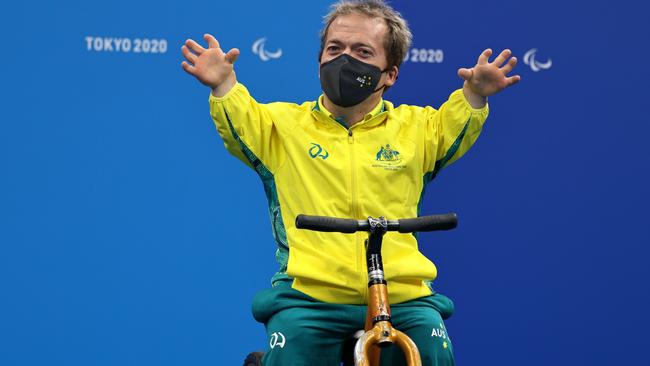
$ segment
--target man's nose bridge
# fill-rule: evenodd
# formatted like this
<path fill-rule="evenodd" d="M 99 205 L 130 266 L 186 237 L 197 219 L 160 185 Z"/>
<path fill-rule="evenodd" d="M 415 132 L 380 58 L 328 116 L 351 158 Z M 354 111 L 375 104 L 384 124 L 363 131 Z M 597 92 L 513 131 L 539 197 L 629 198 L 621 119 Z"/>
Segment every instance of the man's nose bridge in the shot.
<path fill-rule="evenodd" d="M 349 56 L 353 56 L 353 52 L 352 45 L 345 45 L 343 50 L 342 53 L 344 53 L 348 55 Z"/>

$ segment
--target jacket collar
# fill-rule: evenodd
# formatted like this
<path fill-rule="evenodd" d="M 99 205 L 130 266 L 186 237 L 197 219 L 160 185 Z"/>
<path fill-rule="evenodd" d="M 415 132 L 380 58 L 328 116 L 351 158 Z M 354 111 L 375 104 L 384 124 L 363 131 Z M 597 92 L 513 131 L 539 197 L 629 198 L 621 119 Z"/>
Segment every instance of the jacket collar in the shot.
<path fill-rule="evenodd" d="M 324 96 L 322 95 L 316 100 L 318 101 L 313 102 L 312 113 L 321 118 L 335 122 L 348 130 L 348 126 L 342 118 L 338 118 L 328 111 L 323 104 L 323 100 Z M 381 99 L 375 107 L 369 113 L 365 115 L 363 120 L 354 125 L 364 124 L 371 120 L 376 120 L 375 116 L 376 117 L 383 116 L 383 112 L 393 109 L 393 105 L 389 102 Z M 377 120 L 384 120 L 382 118 Z"/>

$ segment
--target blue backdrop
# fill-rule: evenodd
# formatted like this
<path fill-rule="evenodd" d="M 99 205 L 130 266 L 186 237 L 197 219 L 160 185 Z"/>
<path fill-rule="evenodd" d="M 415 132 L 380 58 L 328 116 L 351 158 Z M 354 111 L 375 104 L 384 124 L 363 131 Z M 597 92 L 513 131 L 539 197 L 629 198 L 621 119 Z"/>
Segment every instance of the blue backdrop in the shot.
<path fill-rule="evenodd" d="M 214 34 L 225 48 L 240 47 L 242 54 L 236 64 L 238 76 L 261 102 L 314 100 L 320 93 L 317 75 L 318 32 L 329 1 L 292 2 L 152 1 L 42 1 L 6 4 L 0 16 L 2 111 L 0 139 L 0 365 L 238 365 L 246 353 L 265 346 L 264 330 L 249 314 L 253 293 L 266 287 L 277 266 L 263 189 L 254 173 L 226 153 L 208 115 L 208 90 L 182 71 L 180 47 L 185 38 L 199 39 L 205 31 Z M 649 71 L 647 8 L 630 1 L 546 2 L 434 2 L 395 0 L 392 4 L 408 18 L 416 39 L 396 85 L 385 97 L 397 103 L 439 106 L 461 83 L 456 68 L 472 66 L 483 48 L 511 48 L 519 60 L 520 84 L 490 99 L 491 114 L 480 140 L 464 158 L 442 172 L 428 187 L 424 213 L 458 211 L 462 222 L 456 231 L 422 236 L 421 249 L 439 266 L 438 290 L 454 298 L 458 311 L 448 323 L 459 365 L 647 365 L 650 292 L 648 204 L 650 155 L 645 147 L 650 128 L 646 105 Z"/>

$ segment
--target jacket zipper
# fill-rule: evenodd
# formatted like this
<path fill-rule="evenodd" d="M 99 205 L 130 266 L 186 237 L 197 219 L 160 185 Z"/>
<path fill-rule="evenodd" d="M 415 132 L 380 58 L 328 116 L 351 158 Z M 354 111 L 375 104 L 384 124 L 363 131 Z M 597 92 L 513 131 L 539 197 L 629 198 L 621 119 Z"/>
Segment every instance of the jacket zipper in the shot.
<path fill-rule="evenodd" d="M 356 162 L 356 157 L 354 145 L 354 134 L 351 128 L 348 131 L 348 145 L 350 149 L 350 159 L 351 181 L 351 194 L 352 214 L 354 219 L 359 219 L 360 214 L 359 210 L 358 195 L 358 188 Z M 364 264 L 365 258 L 363 244 L 357 245 L 359 241 L 359 236 L 362 233 L 355 233 L 355 241 L 357 265 L 356 271 L 361 278 L 360 284 L 362 282 L 361 294 L 363 301 L 366 302 L 367 298 L 367 287 L 365 286 L 366 280 L 364 269 Z"/>
<path fill-rule="evenodd" d="M 355 162 L 354 141 L 354 134 L 351 127 L 347 128 L 332 120 L 332 122 L 337 124 L 341 128 L 347 131 L 348 137 L 348 145 L 350 149 L 350 155 L 351 185 L 351 196 L 352 214 L 355 219 L 360 216 L 358 205 L 357 192 L 357 175 Z M 356 248 L 357 266 L 356 270 L 360 277 L 360 283 L 362 283 L 361 292 L 363 303 L 367 303 L 368 294 L 367 281 L 367 271 L 365 271 L 365 252 L 364 241 L 362 238 L 360 246 L 355 244 Z M 355 242 L 359 242 L 359 235 L 363 235 L 363 233 L 355 233 Z M 368 121 L 362 121 L 354 126 L 357 126 L 365 123 Z"/>

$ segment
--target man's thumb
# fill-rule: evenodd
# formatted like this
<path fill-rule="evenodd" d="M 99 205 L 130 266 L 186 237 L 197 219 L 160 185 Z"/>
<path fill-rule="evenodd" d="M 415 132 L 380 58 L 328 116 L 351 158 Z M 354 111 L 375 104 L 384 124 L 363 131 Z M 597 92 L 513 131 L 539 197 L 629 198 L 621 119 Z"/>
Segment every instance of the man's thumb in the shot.
<path fill-rule="evenodd" d="M 226 61 L 227 61 L 232 64 L 234 63 L 240 54 L 240 50 L 236 48 L 234 48 L 227 52 L 225 56 Z"/>
<path fill-rule="evenodd" d="M 458 76 L 465 80 L 468 80 L 472 78 L 473 74 L 473 69 L 461 68 L 458 70 Z"/>

